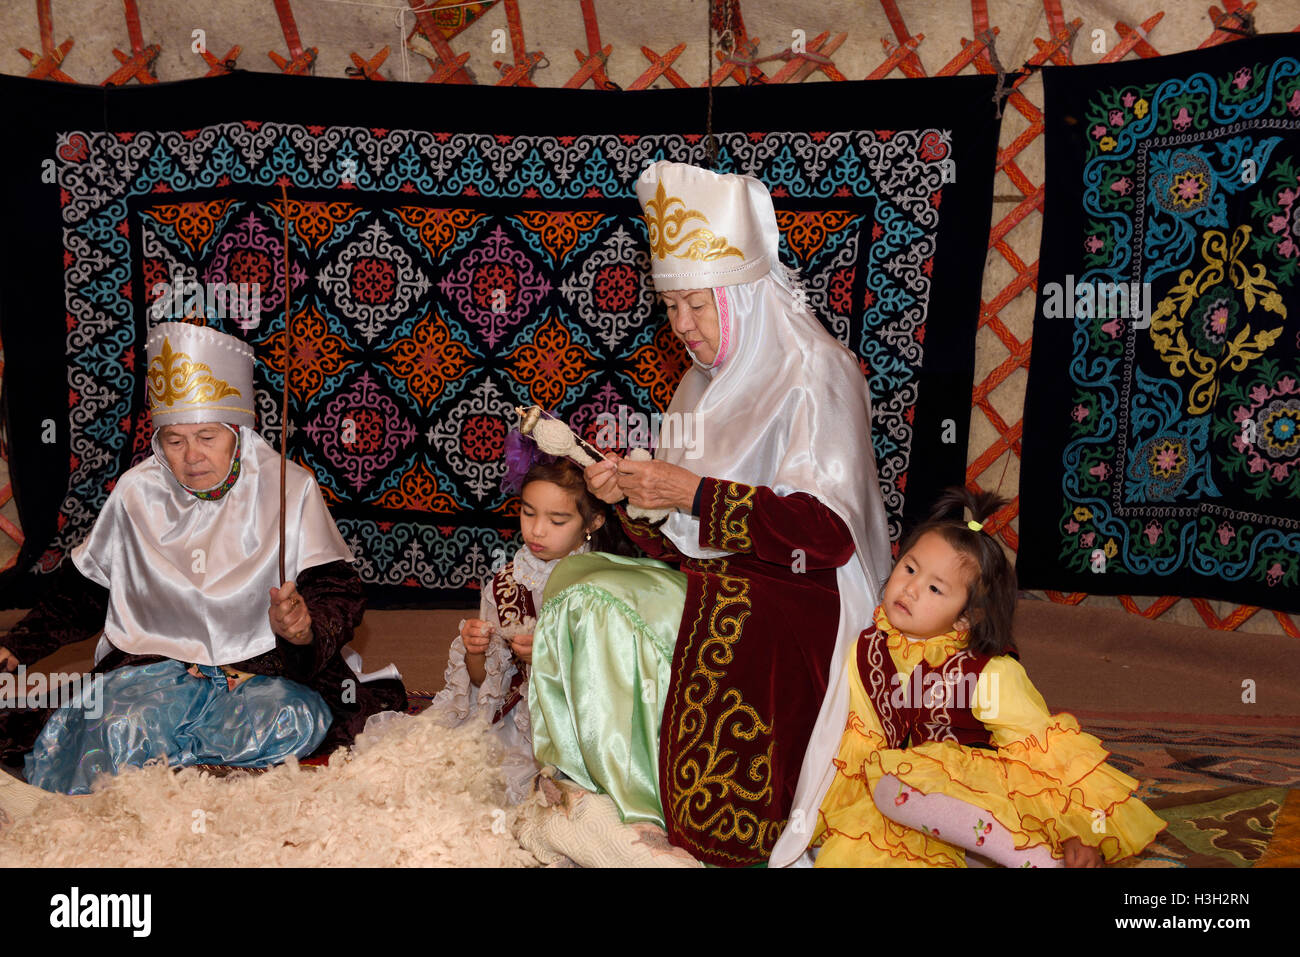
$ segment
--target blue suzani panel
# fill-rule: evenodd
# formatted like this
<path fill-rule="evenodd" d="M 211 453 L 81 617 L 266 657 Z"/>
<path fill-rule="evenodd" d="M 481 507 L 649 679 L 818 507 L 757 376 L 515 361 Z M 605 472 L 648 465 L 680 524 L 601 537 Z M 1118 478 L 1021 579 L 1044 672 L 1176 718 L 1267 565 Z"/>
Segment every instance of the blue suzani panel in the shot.
<path fill-rule="evenodd" d="M 1045 71 L 1048 193 L 1025 421 L 1019 571 L 1022 586 L 1102 593 L 1200 596 L 1289 611 L 1300 610 L 1300 36 L 1264 37 L 1157 60 Z"/>

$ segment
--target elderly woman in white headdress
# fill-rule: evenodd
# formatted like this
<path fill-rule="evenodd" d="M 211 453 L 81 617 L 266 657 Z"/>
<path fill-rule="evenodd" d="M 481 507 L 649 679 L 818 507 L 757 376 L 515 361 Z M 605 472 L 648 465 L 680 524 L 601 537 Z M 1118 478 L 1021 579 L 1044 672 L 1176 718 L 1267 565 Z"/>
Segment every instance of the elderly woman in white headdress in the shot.
<path fill-rule="evenodd" d="M 0 669 L 32 664 L 59 646 L 103 631 L 95 652 L 96 680 L 83 684 L 81 696 L 56 710 L 12 717 L 0 731 L 0 744 L 9 760 L 24 752 L 27 781 L 49 791 L 86 794 L 96 777 L 159 757 L 177 765 L 206 764 L 259 767 L 350 741 L 371 713 L 405 706 L 404 692 L 398 679 L 360 685 L 340 653 L 361 618 L 365 600 L 350 555 L 309 472 L 289 462 L 287 472 L 284 584 L 279 580 L 279 455 L 253 430 L 253 351 L 236 338 L 194 324 L 162 323 L 148 339 L 148 393 L 155 430 L 152 456 L 120 476 L 87 539 L 73 550 L 56 592 L 0 640 Z"/>
<path fill-rule="evenodd" d="M 847 711 L 847 690 L 838 683 L 851 642 L 869 620 L 891 557 L 871 442 L 869 394 L 856 358 L 811 315 L 777 256 L 779 234 L 769 192 L 757 179 L 658 161 L 643 173 L 636 186 L 649 228 L 653 277 L 673 329 L 693 359 L 669 406 L 653 461 L 605 460 L 586 470 L 590 489 L 617 508 L 628 535 L 656 562 L 594 555 L 566 559 L 553 574 L 535 634 L 530 702 L 536 755 L 587 788 L 611 794 L 625 821 L 652 821 L 666 827 L 671 841 L 706 863 L 741 866 L 796 858 L 806 844 Z M 658 524 L 629 516 L 628 506 L 670 510 Z M 787 859 L 773 859 L 782 830 L 793 833 Z"/>

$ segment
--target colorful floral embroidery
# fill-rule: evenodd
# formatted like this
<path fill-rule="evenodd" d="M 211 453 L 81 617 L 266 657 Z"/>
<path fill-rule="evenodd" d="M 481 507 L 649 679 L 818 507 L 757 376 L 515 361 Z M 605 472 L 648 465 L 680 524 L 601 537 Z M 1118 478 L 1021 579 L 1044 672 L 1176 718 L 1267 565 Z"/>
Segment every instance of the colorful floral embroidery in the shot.
<path fill-rule="evenodd" d="M 1026 422 L 1026 477 L 1030 486 L 1060 488 L 1057 495 L 1022 489 L 1021 571 L 1033 587 L 1229 598 L 1275 608 L 1295 606 L 1285 589 L 1300 579 L 1300 323 L 1297 273 L 1300 269 L 1300 62 L 1278 43 L 1260 40 L 1253 57 L 1208 50 L 1187 68 L 1151 63 L 1113 68 L 1121 84 L 1090 85 L 1074 78 L 1049 84 L 1048 113 L 1080 117 L 1071 137 L 1084 133 L 1083 154 L 1074 153 L 1079 180 L 1058 183 L 1048 199 L 1075 228 L 1044 261 L 1039 289 L 1070 275 L 1070 289 L 1125 283 L 1149 284 L 1151 312 L 1071 308 L 1067 318 L 1048 318 L 1040 308 L 1032 367 L 1065 370 L 1065 381 L 1031 380 L 1026 409 L 1052 409 L 1049 439 Z M 1069 336 L 1039 331 L 1068 322 Z"/>

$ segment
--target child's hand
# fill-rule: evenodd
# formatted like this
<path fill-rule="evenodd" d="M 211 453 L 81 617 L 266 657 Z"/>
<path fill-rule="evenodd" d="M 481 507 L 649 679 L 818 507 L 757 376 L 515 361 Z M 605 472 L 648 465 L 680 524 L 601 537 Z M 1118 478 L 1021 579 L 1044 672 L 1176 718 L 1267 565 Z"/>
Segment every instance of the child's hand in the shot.
<path fill-rule="evenodd" d="M 533 643 L 533 634 L 523 634 L 517 635 L 510 639 L 510 646 L 515 655 L 523 662 L 531 665 L 531 658 Z"/>
<path fill-rule="evenodd" d="M 481 619 L 475 618 L 461 621 L 460 636 L 465 646 L 467 654 L 483 655 L 487 652 L 491 639 L 492 629 L 489 623 Z"/>
<path fill-rule="evenodd" d="M 1062 844 L 1062 850 L 1064 854 L 1064 866 L 1068 868 L 1077 867 L 1101 867 L 1102 859 L 1100 853 L 1093 847 L 1085 845 L 1077 838 L 1071 837 Z"/>

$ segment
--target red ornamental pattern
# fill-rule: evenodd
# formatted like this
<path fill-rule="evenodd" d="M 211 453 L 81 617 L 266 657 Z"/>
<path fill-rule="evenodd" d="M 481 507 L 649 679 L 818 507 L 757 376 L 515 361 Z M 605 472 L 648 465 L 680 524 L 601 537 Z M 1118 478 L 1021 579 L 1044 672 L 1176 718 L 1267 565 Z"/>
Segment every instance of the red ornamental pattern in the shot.
<path fill-rule="evenodd" d="M 453 498 L 439 489 L 436 475 L 422 462 L 417 462 L 399 478 L 398 488 L 388 490 L 374 499 L 374 504 L 387 508 L 439 513 L 454 514 L 462 510 Z"/>
<path fill-rule="evenodd" d="M 145 258 L 142 263 L 143 285 L 146 303 L 150 305 L 157 300 L 152 291 L 159 284 L 170 284 L 171 280 L 168 270 L 168 265 L 164 260 L 152 258 Z"/>
<path fill-rule="evenodd" d="M 369 305 L 382 305 L 392 301 L 396 292 L 396 270 L 391 262 L 380 258 L 363 256 L 356 259 L 349 277 L 352 287 L 352 293 L 357 302 Z"/>
<path fill-rule="evenodd" d="M 489 262 L 480 265 L 474 270 L 471 285 L 474 303 L 482 309 L 497 312 L 502 312 L 512 309 L 517 303 L 520 284 L 518 270 L 509 262 Z"/>
<path fill-rule="evenodd" d="M 594 286 L 594 299 L 599 309 L 609 312 L 629 312 L 635 308 L 638 303 L 640 296 L 642 277 L 629 263 L 617 263 L 600 267 L 596 273 L 596 280 Z"/>
<path fill-rule="evenodd" d="M 266 287 L 273 281 L 274 263 L 264 250 L 253 249 L 239 249 L 232 254 L 230 274 L 232 283 L 246 282 L 251 285 L 255 283 L 262 287 Z"/>
<path fill-rule="evenodd" d="M 828 211 L 800 211 L 778 210 L 776 214 L 777 223 L 791 249 L 798 255 L 800 262 L 806 263 L 824 246 L 829 235 L 847 227 L 855 218 L 851 212 L 834 210 Z"/>
<path fill-rule="evenodd" d="M 314 252 L 318 252 L 323 245 L 332 239 L 338 226 L 349 221 L 361 212 L 361 207 L 346 202 L 304 202 L 289 200 L 289 216 L 291 224 L 291 234 L 300 242 L 305 244 Z M 283 216 L 283 203 L 277 199 L 268 205 L 278 216 Z"/>
<path fill-rule="evenodd" d="M 606 217 L 598 212 L 574 211 L 530 211 L 511 218 L 521 227 L 536 234 L 542 245 L 557 263 L 563 261 L 577 246 L 582 234 L 591 231 Z"/>
<path fill-rule="evenodd" d="M 590 364 L 594 358 L 589 351 L 574 341 L 570 330 L 553 315 L 537 328 L 531 342 L 522 344 L 507 356 L 508 368 L 513 378 L 527 387 L 532 401 L 544 408 L 553 408 L 562 404 L 567 391 L 591 375 Z"/>
<path fill-rule="evenodd" d="M 66 144 L 60 147 L 57 152 L 60 158 L 75 163 L 80 163 L 89 158 L 89 145 L 85 136 L 79 133 L 70 135 Z"/>
<path fill-rule="evenodd" d="M 334 377 L 358 361 L 342 338 L 330 332 L 327 322 L 314 304 L 292 318 L 291 328 L 293 344 L 293 368 L 291 376 L 291 389 L 296 399 L 312 401 L 320 391 L 328 378 Z M 285 340 L 281 323 L 281 329 L 270 333 L 260 342 L 258 352 L 272 371 L 282 375 L 285 367 Z"/>
<path fill-rule="evenodd" d="M 349 418 L 355 425 L 355 439 L 349 442 L 345 437 L 344 443 L 352 447 L 350 451 L 360 456 L 374 455 L 383 449 L 385 436 L 384 419 L 382 415 L 370 408 L 358 407 L 344 410 L 346 416 L 345 423 Z"/>
<path fill-rule="evenodd" d="M 433 262 L 438 262 L 446 251 L 451 247 L 463 231 L 486 217 L 486 213 L 465 209 L 439 209 L 423 207 L 404 206 L 396 207 L 394 211 L 403 223 L 416 229 L 419 240 L 429 252 Z"/>
<path fill-rule="evenodd" d="M 475 414 L 466 419 L 461 437 L 462 449 L 467 458 L 473 461 L 483 463 L 497 461 L 504 453 L 504 443 L 508 429 L 504 421 L 498 417 L 482 414 Z"/>
<path fill-rule="evenodd" d="M 855 268 L 840 268 L 833 273 L 830 280 L 828 292 L 828 305 L 837 315 L 848 315 L 852 307 L 852 292 L 855 275 Z"/>
<path fill-rule="evenodd" d="M 458 380 L 468 373 L 477 358 L 464 344 L 452 338 L 451 331 L 446 322 L 440 315 L 431 312 L 416 323 L 410 336 L 398 339 L 388 351 L 389 359 L 382 363 L 391 373 L 403 380 L 422 408 L 428 408 L 440 397 L 448 384 Z"/>
<path fill-rule="evenodd" d="M 218 224 L 228 211 L 234 201 L 229 199 L 206 202 L 190 202 L 173 205 L 159 206 L 144 210 L 144 214 L 159 223 L 173 226 L 178 237 L 196 254 L 200 252 L 215 233 Z"/>
<path fill-rule="evenodd" d="M 388 334 L 392 326 L 406 319 L 429 289 L 430 283 L 423 269 L 386 226 L 385 217 L 375 216 L 366 227 L 355 234 L 329 263 L 317 272 L 317 283 L 332 301 L 333 308 L 341 314 L 349 316 L 356 331 L 369 343 Z"/>
<path fill-rule="evenodd" d="M 628 373 L 635 383 L 647 389 L 657 410 L 662 411 L 666 410 L 677 385 L 690 365 L 690 358 L 685 348 L 676 337 L 667 323 L 662 323 L 656 331 L 652 341 L 638 349 L 631 355 Z"/>
<path fill-rule="evenodd" d="M 489 346 L 495 348 L 506 335 L 531 318 L 552 291 L 552 286 L 544 271 L 523 251 L 502 226 L 497 226 L 459 257 L 454 267 L 446 269 L 438 283 L 438 288 L 451 300 L 458 317 L 476 329 Z"/>
<path fill-rule="evenodd" d="M 261 307 L 264 315 L 272 314 L 277 310 L 283 311 L 284 297 L 284 251 L 281 237 L 256 213 L 251 212 L 224 228 L 215 244 L 213 256 L 203 271 L 203 281 L 211 283 L 259 283 L 261 294 Z M 295 260 L 290 263 L 291 282 L 295 298 L 309 281 L 306 270 Z"/>
<path fill-rule="evenodd" d="M 942 138 L 936 131 L 929 131 L 922 139 L 917 155 L 926 162 L 937 162 L 947 157 L 949 153 L 949 146 L 943 142 Z"/>
<path fill-rule="evenodd" d="M 391 397 L 382 391 L 369 371 L 363 371 L 345 390 L 337 394 L 302 428 L 342 478 L 359 491 L 397 459 L 416 438 L 416 429 Z"/>

